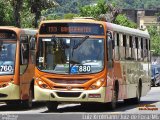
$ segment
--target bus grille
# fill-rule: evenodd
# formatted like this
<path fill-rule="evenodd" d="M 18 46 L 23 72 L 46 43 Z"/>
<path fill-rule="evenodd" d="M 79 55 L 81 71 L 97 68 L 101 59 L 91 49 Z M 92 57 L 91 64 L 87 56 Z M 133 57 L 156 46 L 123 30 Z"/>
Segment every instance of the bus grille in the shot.
<path fill-rule="evenodd" d="M 88 79 L 52 79 L 48 78 L 55 83 L 66 84 L 83 84 L 87 82 L 88 81 L 90 80 Z"/>
<path fill-rule="evenodd" d="M 79 97 L 81 94 L 81 92 L 56 92 L 59 97 Z"/>
<path fill-rule="evenodd" d="M 54 86 L 53 88 L 59 89 L 63 89 L 67 90 L 67 87 L 65 86 Z M 72 89 L 84 90 L 84 87 L 76 87 L 72 86 L 71 89 L 74 90 Z"/>

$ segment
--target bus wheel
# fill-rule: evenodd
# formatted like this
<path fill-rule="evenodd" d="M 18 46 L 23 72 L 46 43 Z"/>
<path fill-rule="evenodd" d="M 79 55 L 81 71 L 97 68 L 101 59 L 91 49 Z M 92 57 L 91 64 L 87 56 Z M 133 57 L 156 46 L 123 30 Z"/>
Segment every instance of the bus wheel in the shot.
<path fill-rule="evenodd" d="M 22 102 L 23 104 L 22 105 L 26 108 L 31 108 L 33 104 L 32 105 L 33 95 L 32 89 L 29 89 L 29 96 L 28 100 L 26 100 Z"/>
<path fill-rule="evenodd" d="M 50 102 L 52 101 L 48 102 L 47 101 L 46 105 L 49 111 L 57 111 L 58 103 L 56 102 Z"/>
<path fill-rule="evenodd" d="M 28 104 L 28 108 L 31 108 L 33 106 L 32 102 L 33 98 L 33 94 L 32 89 L 29 89 L 29 95 Z"/>
<path fill-rule="evenodd" d="M 155 79 L 153 80 L 151 80 L 151 84 L 154 88 L 156 86 Z"/>
<path fill-rule="evenodd" d="M 113 93 L 111 102 L 109 104 L 109 109 L 114 110 L 116 109 L 117 102 L 118 96 L 117 98 L 118 94 L 115 89 L 114 91 L 113 89 Z"/>

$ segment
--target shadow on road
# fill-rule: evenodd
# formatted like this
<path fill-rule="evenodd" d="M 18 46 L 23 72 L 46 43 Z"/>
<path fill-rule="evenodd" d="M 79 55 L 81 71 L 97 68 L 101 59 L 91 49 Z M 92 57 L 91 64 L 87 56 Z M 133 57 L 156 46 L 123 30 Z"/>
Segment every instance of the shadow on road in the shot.
<path fill-rule="evenodd" d="M 75 105 L 67 107 L 59 108 L 56 112 L 56 113 L 60 113 L 73 112 L 73 113 L 76 112 L 76 113 L 79 112 L 77 113 L 84 112 L 95 112 L 93 113 L 100 112 L 122 112 L 136 108 L 138 109 L 139 106 L 153 104 L 159 101 L 142 101 L 138 104 L 127 104 L 122 101 L 119 101 L 117 104 L 117 108 L 115 110 L 111 110 L 109 109 L 107 104 L 93 104 L 89 106 L 85 107 L 81 105 Z M 55 110 L 54 112 L 52 111 L 46 111 L 42 113 L 55 113 Z"/>
<path fill-rule="evenodd" d="M 11 104 L 9 105 L 3 104 L 1 105 L 0 103 L 0 111 L 25 111 L 33 109 L 38 109 L 38 108 L 43 106 L 46 104 L 38 102 L 33 102 L 33 107 L 31 108 L 27 108 L 24 106 L 22 105 L 24 104 Z"/>

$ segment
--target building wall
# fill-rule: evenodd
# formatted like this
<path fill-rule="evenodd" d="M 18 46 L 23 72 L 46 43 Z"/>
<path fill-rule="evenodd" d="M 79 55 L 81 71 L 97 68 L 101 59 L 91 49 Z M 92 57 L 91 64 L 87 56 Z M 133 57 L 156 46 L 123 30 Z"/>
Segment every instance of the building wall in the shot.
<path fill-rule="evenodd" d="M 142 9 L 137 10 L 133 9 L 124 9 L 123 8 L 122 13 L 126 14 L 127 17 L 134 22 L 138 24 L 139 28 L 147 26 L 153 24 L 158 24 L 157 20 L 158 18 L 158 16 L 156 16 L 156 13 L 160 13 L 160 9 L 158 8 L 156 9 L 146 9 L 148 10 Z"/>
<path fill-rule="evenodd" d="M 129 19 L 134 22 L 137 23 L 137 10 L 133 9 L 123 9 L 122 12 L 124 15 L 125 13 L 128 18 Z"/>

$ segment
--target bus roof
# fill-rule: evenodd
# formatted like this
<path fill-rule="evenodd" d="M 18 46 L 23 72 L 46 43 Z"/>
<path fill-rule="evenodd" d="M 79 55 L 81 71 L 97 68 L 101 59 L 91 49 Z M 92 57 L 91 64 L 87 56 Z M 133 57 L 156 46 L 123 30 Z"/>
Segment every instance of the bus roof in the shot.
<path fill-rule="evenodd" d="M 90 23 L 95 23 L 99 24 L 97 23 L 102 24 L 102 21 L 97 21 L 93 19 L 84 19 L 80 18 L 76 18 L 74 19 L 69 19 L 55 20 L 51 20 L 41 21 L 41 24 L 46 23 L 54 23 L 52 22 L 57 23 L 71 23 L 69 22 L 76 23 L 87 23 L 85 22 Z"/>
<path fill-rule="evenodd" d="M 20 30 L 18 27 L 10 26 L 0 26 L 0 29 L 7 30 L 17 31 Z"/>
<path fill-rule="evenodd" d="M 38 30 L 30 28 L 27 28 L 23 29 L 25 28 L 20 28 L 12 26 L 0 26 L 0 30 L 9 30 L 13 31 L 17 34 L 20 32 L 24 32 L 26 34 L 35 35 L 36 34 Z"/>
<path fill-rule="evenodd" d="M 41 21 L 41 24 L 40 25 L 44 23 L 54 23 L 52 22 L 57 23 L 71 23 L 69 22 L 78 23 L 93 23 L 102 24 L 106 24 L 108 30 L 115 31 L 121 33 L 123 33 L 137 36 L 141 36 L 147 38 L 149 38 L 150 37 L 147 31 L 143 31 L 138 29 L 135 29 L 119 25 L 103 21 L 98 21 L 93 19 L 77 18 L 76 19 L 72 19 L 68 20 L 70 19 L 55 20 L 51 20 Z"/>
<path fill-rule="evenodd" d="M 39 31 L 35 29 L 27 28 L 29 29 L 21 29 L 26 33 L 24 34 L 34 35 Z"/>
<path fill-rule="evenodd" d="M 140 36 L 148 38 L 150 37 L 147 31 L 143 31 L 138 29 L 135 29 L 123 26 L 111 23 L 107 22 L 106 21 L 107 28 L 112 31 L 117 31 L 115 32 L 123 33 L 131 35 Z"/>

